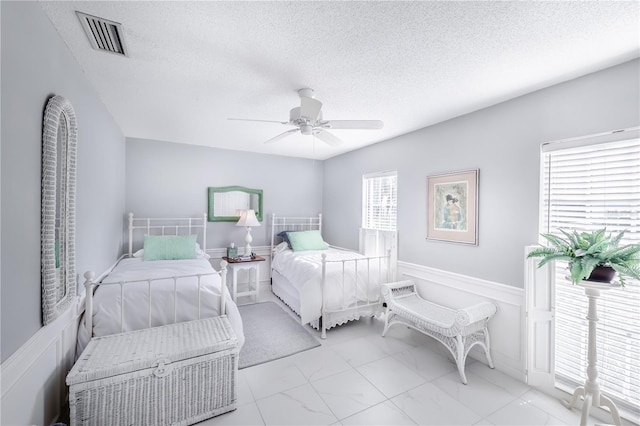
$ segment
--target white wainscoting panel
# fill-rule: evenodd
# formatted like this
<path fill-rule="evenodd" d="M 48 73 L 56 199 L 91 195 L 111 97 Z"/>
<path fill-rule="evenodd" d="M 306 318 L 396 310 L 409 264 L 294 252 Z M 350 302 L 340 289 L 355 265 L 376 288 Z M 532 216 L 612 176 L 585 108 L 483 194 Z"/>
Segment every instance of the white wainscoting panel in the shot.
<path fill-rule="evenodd" d="M 497 314 L 489 321 L 489 329 L 491 341 L 491 353 L 496 369 L 524 382 L 525 370 L 525 337 L 524 333 L 525 307 L 524 290 L 519 288 L 437 269 L 400 261 L 398 265 L 398 280 L 410 279 L 416 283 L 420 295 L 426 299 L 442 305 L 457 309 L 485 300 L 494 302 L 498 307 Z M 469 355 L 485 363 L 486 359 L 483 352 L 474 347 Z"/>
<path fill-rule="evenodd" d="M 70 308 L 49 325 L 43 327 L 0 366 L 1 398 L 1 412 L 0 425 L 49 425 L 58 419 L 62 408 L 66 401 L 67 389 L 65 381 L 67 373 L 73 366 L 78 322 L 77 308 L 75 302 Z"/>

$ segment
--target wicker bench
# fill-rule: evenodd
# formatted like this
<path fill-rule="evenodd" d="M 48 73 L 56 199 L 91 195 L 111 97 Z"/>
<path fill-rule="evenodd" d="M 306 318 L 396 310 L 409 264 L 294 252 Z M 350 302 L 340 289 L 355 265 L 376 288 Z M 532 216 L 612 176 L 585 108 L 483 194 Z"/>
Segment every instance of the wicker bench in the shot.
<path fill-rule="evenodd" d="M 455 310 L 427 301 L 418 295 L 415 284 L 409 280 L 382 285 L 382 291 L 387 307 L 387 313 L 382 337 L 392 324 L 404 324 L 440 341 L 451 353 L 455 359 L 462 382 L 467 385 L 467 381 L 464 370 L 466 358 L 471 348 L 476 344 L 483 347 L 490 367 L 495 368 L 490 353 L 490 341 L 487 326 L 488 321 L 497 311 L 495 304 L 485 301 L 463 309 Z"/>

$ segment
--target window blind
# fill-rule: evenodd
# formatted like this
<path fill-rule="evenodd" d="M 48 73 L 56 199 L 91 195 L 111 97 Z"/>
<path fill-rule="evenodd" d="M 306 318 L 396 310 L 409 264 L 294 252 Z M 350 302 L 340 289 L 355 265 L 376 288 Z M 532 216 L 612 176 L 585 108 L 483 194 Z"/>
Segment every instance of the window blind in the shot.
<path fill-rule="evenodd" d="M 363 175 L 363 208 L 362 227 L 364 228 L 395 231 L 397 218 L 397 171 L 385 172 Z"/>
<path fill-rule="evenodd" d="M 568 148 L 557 147 L 543 148 L 542 227 L 544 232 L 562 236 L 559 230 L 591 231 L 605 227 L 608 233 L 625 232 L 622 244 L 640 243 L 640 139 L 635 138 L 603 143 L 572 141 Z M 599 321 L 596 326 L 598 382 L 603 392 L 614 400 L 617 405 L 635 413 L 640 413 L 640 281 L 627 279 L 627 287 L 603 292 L 597 303 Z M 556 270 L 555 361 L 556 382 L 572 386 L 582 385 L 586 381 L 588 326 L 586 315 L 589 303 L 583 288 L 574 286 L 566 277 L 567 263 L 557 262 Z"/>

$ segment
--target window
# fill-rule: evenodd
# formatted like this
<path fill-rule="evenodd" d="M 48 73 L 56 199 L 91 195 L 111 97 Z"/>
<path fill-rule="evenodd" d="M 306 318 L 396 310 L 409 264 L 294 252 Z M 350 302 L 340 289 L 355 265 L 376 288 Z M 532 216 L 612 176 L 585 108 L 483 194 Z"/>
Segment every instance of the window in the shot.
<path fill-rule="evenodd" d="M 544 145 L 542 157 L 542 232 L 561 235 L 558 229 L 584 231 L 592 231 L 606 226 L 608 234 L 626 230 L 622 244 L 640 243 L 640 141 L 637 129 L 629 131 Z M 618 407 L 636 413 L 640 412 L 640 300 L 640 281 L 628 280 L 626 288 L 603 292 L 597 303 L 598 316 L 597 331 L 597 356 L 598 382 L 604 393 L 613 399 Z M 586 380 L 588 323 L 586 317 L 589 302 L 583 292 L 578 292 L 566 278 L 566 263 L 557 262 L 555 274 L 555 384 L 573 387 L 583 385 Z"/>
<path fill-rule="evenodd" d="M 397 203 L 397 171 L 385 172 L 363 175 L 363 209 L 362 228 L 396 231 Z"/>

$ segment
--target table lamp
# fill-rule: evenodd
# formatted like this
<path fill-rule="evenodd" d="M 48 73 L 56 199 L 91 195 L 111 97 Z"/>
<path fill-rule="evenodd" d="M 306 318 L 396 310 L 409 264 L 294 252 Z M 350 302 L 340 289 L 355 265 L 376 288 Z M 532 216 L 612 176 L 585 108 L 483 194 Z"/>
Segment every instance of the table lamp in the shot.
<path fill-rule="evenodd" d="M 250 256 L 252 253 L 250 244 L 252 241 L 251 231 L 251 227 L 261 226 L 256 217 L 254 209 L 250 209 L 242 212 L 239 220 L 236 224 L 236 226 L 243 226 L 247 228 L 247 233 L 245 237 L 245 241 L 244 256 Z"/>

